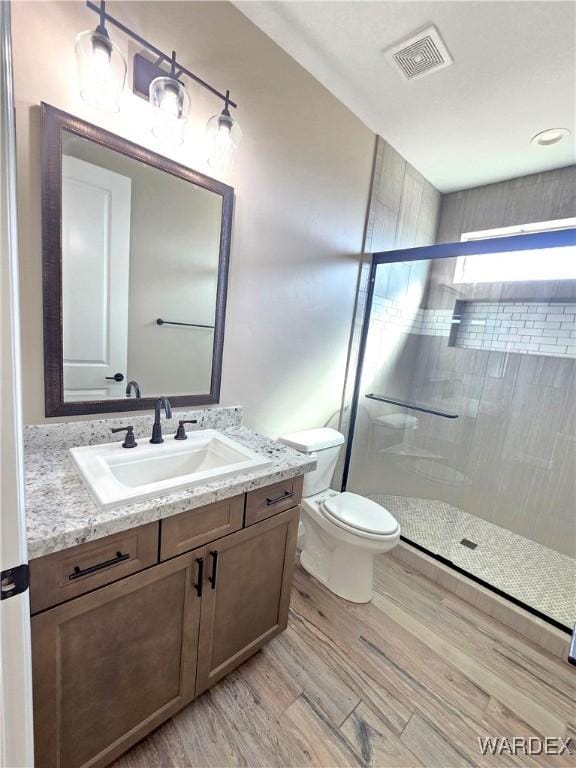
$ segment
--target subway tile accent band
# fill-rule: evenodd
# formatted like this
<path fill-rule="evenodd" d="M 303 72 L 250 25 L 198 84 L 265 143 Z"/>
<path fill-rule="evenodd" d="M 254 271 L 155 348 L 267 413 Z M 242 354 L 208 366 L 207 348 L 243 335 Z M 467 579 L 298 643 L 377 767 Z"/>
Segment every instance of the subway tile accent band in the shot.
<path fill-rule="evenodd" d="M 569 358 L 576 358 L 576 302 L 571 301 L 561 302 L 517 302 L 511 301 L 495 302 L 469 301 L 457 302 L 456 310 L 421 309 L 402 302 L 374 295 L 373 301 L 372 320 L 384 329 L 422 335 L 450 337 L 454 326 L 455 330 L 450 343 L 456 347 L 491 350 Z"/>
<path fill-rule="evenodd" d="M 463 302 L 461 306 L 461 320 L 455 338 L 454 345 L 459 347 L 494 350 L 568 358 L 576 357 L 576 302 Z"/>

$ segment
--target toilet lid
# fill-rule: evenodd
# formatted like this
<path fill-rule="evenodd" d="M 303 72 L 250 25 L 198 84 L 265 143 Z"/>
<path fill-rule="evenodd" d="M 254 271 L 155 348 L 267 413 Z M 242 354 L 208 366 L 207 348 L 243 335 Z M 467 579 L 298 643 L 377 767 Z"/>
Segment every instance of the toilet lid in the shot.
<path fill-rule="evenodd" d="M 395 533 L 399 527 L 395 518 L 381 505 L 362 496 L 347 491 L 330 497 L 324 503 L 324 508 L 331 517 L 349 526 L 368 533 L 385 535 Z"/>

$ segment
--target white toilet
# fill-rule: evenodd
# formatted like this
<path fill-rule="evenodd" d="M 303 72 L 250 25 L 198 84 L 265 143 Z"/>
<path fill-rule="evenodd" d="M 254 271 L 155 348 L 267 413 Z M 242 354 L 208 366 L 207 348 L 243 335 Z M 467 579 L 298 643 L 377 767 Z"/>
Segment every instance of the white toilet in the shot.
<path fill-rule="evenodd" d="M 393 516 L 382 506 L 357 494 L 330 490 L 330 484 L 344 439 L 342 434 L 330 428 L 319 428 L 289 434 L 279 439 L 285 444 L 315 457 L 318 469 L 305 475 L 301 508 L 305 535 L 300 561 L 303 568 L 338 596 L 355 603 L 370 602 L 373 592 L 373 557 L 392 549 L 400 540 L 400 526 Z"/>

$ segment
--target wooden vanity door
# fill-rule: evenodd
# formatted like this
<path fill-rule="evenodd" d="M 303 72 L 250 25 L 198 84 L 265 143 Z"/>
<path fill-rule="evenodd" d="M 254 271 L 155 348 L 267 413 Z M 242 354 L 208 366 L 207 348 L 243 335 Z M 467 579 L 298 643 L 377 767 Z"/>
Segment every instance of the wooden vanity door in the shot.
<path fill-rule="evenodd" d="M 202 599 L 196 690 L 197 696 L 258 650 L 262 645 L 285 628 L 287 623 L 298 528 L 299 508 L 293 508 L 224 538 L 207 547 L 206 564 L 206 579 Z"/>
<path fill-rule="evenodd" d="M 200 608 L 200 600 L 194 587 L 198 577 L 197 559 L 206 556 L 204 547 L 38 614 L 32 618 L 32 637 L 36 768 L 93 768 L 106 765 L 193 698 L 195 680 Z"/>

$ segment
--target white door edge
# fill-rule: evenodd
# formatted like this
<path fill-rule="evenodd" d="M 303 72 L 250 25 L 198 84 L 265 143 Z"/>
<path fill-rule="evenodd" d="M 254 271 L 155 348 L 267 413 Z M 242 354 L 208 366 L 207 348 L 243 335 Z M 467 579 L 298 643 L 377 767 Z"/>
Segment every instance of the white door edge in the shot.
<path fill-rule="evenodd" d="M 0 157 L 0 190 L 1 219 L 0 244 L 1 268 L 0 334 L 2 353 L 0 360 L 0 433 L 2 437 L 0 471 L 0 567 L 3 571 L 27 562 L 25 523 L 21 400 L 20 330 L 19 322 L 15 152 L 16 148 L 12 72 L 10 4 L 3 1 L 0 5 L 0 49 L 1 63 L 0 94 L 1 112 L 0 134 L 2 149 Z M 33 734 L 29 595 L 26 591 L 0 602 L 0 764 L 5 768 L 16 768 L 33 765 Z"/>

